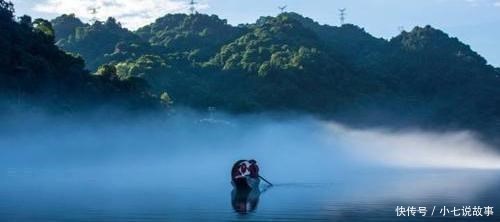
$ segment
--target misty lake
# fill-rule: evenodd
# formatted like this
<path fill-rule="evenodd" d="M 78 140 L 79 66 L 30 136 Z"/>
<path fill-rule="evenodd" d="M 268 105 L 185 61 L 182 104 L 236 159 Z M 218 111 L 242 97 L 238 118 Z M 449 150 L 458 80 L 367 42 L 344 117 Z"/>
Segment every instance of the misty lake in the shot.
<path fill-rule="evenodd" d="M 436 134 L 416 131 L 394 132 L 383 130 L 354 130 L 332 123 L 326 123 L 309 118 L 295 118 L 291 120 L 273 120 L 265 117 L 223 118 L 215 122 L 193 114 L 166 118 L 160 122 L 155 118 L 125 121 L 64 120 L 38 116 L 29 117 L 30 124 L 20 124 L 16 118 L 4 122 L 0 129 L 0 221 L 414 221 L 498 221 L 498 216 L 482 217 L 454 217 L 452 211 L 443 217 L 440 209 L 466 206 L 497 207 L 500 200 L 498 189 L 500 182 L 500 155 L 467 133 Z M 260 186 L 263 192 L 244 195 L 234 193 L 230 181 L 230 169 L 235 160 L 253 157 L 259 161 L 262 175 L 274 183 L 273 187 Z M 397 217 L 397 206 L 427 207 L 427 216 Z M 434 206 L 436 212 L 430 216 Z"/>

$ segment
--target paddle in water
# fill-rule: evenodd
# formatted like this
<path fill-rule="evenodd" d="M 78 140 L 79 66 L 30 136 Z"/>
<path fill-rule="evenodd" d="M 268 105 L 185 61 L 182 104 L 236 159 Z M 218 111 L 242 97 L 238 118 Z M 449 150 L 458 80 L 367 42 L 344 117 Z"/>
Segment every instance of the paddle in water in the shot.
<path fill-rule="evenodd" d="M 267 183 L 271 186 L 272 186 L 274 185 L 267 180 L 261 176 L 259 175 L 260 180 L 261 179 Z"/>

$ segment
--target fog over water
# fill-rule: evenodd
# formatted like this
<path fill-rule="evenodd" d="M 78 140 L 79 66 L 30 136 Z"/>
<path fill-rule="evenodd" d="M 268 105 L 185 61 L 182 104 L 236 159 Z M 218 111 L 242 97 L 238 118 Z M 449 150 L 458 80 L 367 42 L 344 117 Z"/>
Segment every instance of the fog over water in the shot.
<path fill-rule="evenodd" d="M 327 126 L 335 136 L 332 143 L 342 144 L 353 152 L 352 154 L 366 160 L 392 166 L 434 168 L 467 169 L 500 169 L 500 154 L 497 149 L 486 144 L 477 139 L 472 132 L 467 131 L 438 133 L 436 132 L 426 132 L 418 130 L 409 130 L 400 132 L 381 129 L 361 130 L 353 130 L 343 126 L 333 123 L 328 123 Z"/>
<path fill-rule="evenodd" d="M 79 215 L 93 215 L 97 222 L 105 216 L 121 221 L 122 217 L 116 217 L 116 212 L 138 211 L 144 216 L 140 206 L 153 211 L 158 207 L 162 209 L 161 213 L 176 219 L 191 220 L 194 215 L 187 211 L 195 211 L 200 219 L 221 217 L 207 213 L 224 213 L 223 218 L 231 220 L 228 201 L 231 188 L 229 175 L 231 166 L 236 160 L 254 158 L 259 161 L 262 175 L 277 185 L 261 196 L 260 210 L 254 216 L 263 219 L 273 219 L 272 215 L 264 212 L 289 212 L 300 209 L 308 214 L 295 216 L 327 217 L 358 204 L 405 204 L 415 201 L 422 203 L 437 201 L 476 204 L 473 200 L 484 201 L 484 192 L 499 185 L 500 155 L 495 149 L 478 140 L 469 132 L 432 133 L 417 130 L 395 131 L 387 129 L 353 129 L 333 122 L 323 121 L 307 116 L 285 118 L 272 115 L 235 116 L 218 114 L 213 118 L 192 112 L 179 112 L 174 115 L 121 118 L 106 118 L 50 117 L 46 115 L 21 114 L 6 118 L 0 129 L 0 217 L 14 221 L 33 220 L 33 214 L 39 218 L 58 219 L 62 215 L 42 217 L 48 210 L 62 206 L 73 207 L 68 210 Z M 88 212 L 89 206 L 107 213 Z M 21 209 L 33 212 L 26 216 Z M 203 205 L 196 197 L 203 199 Z M 208 199 L 214 204 L 206 204 Z M 93 220 L 84 217 L 78 219 Z"/>
<path fill-rule="evenodd" d="M 183 164 L 186 158 L 202 164 L 216 164 L 224 161 L 228 166 L 239 158 L 257 158 L 281 175 L 284 164 L 289 168 L 300 162 L 303 170 L 308 170 L 305 166 L 321 164 L 334 171 L 334 165 L 352 165 L 353 160 L 358 162 L 354 165 L 382 165 L 413 167 L 500 169 L 500 152 L 475 138 L 473 133 L 465 131 L 440 133 L 417 130 L 399 131 L 381 128 L 367 129 L 353 129 L 334 122 L 322 121 L 309 116 L 282 118 L 278 118 L 274 115 L 243 116 L 217 115 L 216 117 L 189 112 L 167 116 L 128 117 L 112 119 L 101 119 L 97 115 L 89 118 L 56 117 L 44 115 L 17 115 L 6 119 L 0 127 L 0 145 L 4 154 L 1 162 L 24 166 L 88 166 L 116 164 L 124 164 L 131 165 L 145 161 L 149 164 Z M 187 167 L 197 167 L 191 160 Z"/>

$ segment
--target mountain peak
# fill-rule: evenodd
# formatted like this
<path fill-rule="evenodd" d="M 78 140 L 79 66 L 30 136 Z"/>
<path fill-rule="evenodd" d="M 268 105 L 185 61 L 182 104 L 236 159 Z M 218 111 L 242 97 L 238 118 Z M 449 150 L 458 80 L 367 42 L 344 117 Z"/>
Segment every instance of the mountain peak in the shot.
<path fill-rule="evenodd" d="M 456 39 L 451 39 L 448 35 L 441 30 L 431 27 L 433 26 L 428 25 L 424 27 L 416 27 L 409 32 L 403 32 L 398 36 L 393 39 L 393 41 L 401 42 L 405 48 L 412 50 L 418 50 L 423 49 L 431 44 L 436 41 L 441 42 L 445 41 L 454 40 Z"/>
<path fill-rule="evenodd" d="M 214 25 L 214 24 L 222 26 L 227 26 L 227 20 L 221 19 L 216 15 L 211 15 L 198 13 L 194 14 L 183 14 L 180 13 L 176 14 L 168 14 L 155 20 L 152 24 L 146 25 L 138 30 L 152 29 L 157 30 L 161 29 L 165 29 L 192 28 L 198 29 L 203 28 L 204 25 Z M 138 31 L 139 33 L 142 31 Z"/>
<path fill-rule="evenodd" d="M 64 14 L 62 15 L 57 17 L 52 20 L 51 21 L 56 33 L 56 42 L 62 39 L 64 39 L 68 37 L 73 34 L 78 27 L 84 27 L 85 25 L 80 19 L 75 16 L 75 14 Z"/>
<path fill-rule="evenodd" d="M 165 50 L 171 52 L 185 52 L 194 53 L 195 60 L 207 60 L 211 56 L 210 52 L 214 51 L 218 48 L 232 40 L 236 39 L 242 32 L 242 28 L 230 26 L 225 19 L 221 19 L 216 15 L 197 14 L 192 15 L 182 14 L 168 14 L 158 19 L 153 23 L 139 29 L 135 32 L 139 37 L 153 45 L 164 47 Z"/>
<path fill-rule="evenodd" d="M 411 32 L 403 32 L 398 36 L 390 40 L 392 45 L 403 50 L 403 51 L 417 53 L 423 53 L 427 56 L 441 58 L 450 58 L 450 56 L 468 62 L 477 62 L 481 64 L 487 64 L 486 60 L 476 52 L 472 50 L 470 46 L 463 43 L 457 38 L 451 37 L 443 31 L 435 28 L 429 25 L 422 27 L 415 27 Z"/>

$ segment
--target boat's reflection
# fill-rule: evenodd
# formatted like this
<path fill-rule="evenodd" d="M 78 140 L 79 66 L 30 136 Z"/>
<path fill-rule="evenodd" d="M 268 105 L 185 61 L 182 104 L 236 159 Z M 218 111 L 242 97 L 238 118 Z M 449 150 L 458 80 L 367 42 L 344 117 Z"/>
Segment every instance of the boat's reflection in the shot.
<path fill-rule="evenodd" d="M 253 212 L 257 209 L 261 192 L 259 189 L 247 189 L 243 190 L 233 189 L 231 193 L 231 197 L 232 199 L 231 201 L 234 211 L 240 214 L 245 214 Z"/>

